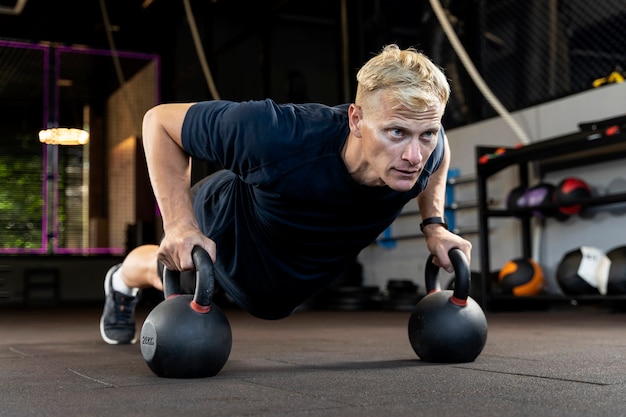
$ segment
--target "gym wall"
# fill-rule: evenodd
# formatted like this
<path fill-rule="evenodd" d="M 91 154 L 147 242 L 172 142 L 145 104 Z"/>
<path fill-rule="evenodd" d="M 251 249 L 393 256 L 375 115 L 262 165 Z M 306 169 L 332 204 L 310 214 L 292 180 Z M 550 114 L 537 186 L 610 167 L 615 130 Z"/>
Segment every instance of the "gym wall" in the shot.
<path fill-rule="evenodd" d="M 159 102 L 158 89 L 154 88 L 158 83 L 158 65 L 154 62 L 150 62 L 121 88 L 117 89 L 107 100 L 107 119 L 106 138 L 108 153 L 108 168 L 107 172 L 109 191 L 108 206 L 109 222 L 114 225 L 132 225 L 140 221 L 154 220 L 155 204 L 151 189 L 147 179 L 147 167 L 142 175 L 140 168 L 145 166 L 144 157 L 140 138 L 143 115 L 150 108 Z M 109 230 L 109 244 L 113 247 L 126 247 L 126 227 L 111 228 Z M 152 220 L 142 213 L 149 209 L 152 214 Z"/>

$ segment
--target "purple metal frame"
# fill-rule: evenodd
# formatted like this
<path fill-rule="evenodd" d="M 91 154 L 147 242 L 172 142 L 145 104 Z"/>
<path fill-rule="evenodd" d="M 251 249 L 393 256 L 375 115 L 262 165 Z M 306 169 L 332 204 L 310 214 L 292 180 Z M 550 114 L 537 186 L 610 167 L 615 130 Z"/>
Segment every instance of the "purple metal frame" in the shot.
<path fill-rule="evenodd" d="M 7 47 L 37 50 L 42 52 L 43 60 L 43 66 L 42 70 L 43 74 L 43 115 L 42 126 L 46 126 L 49 115 L 48 111 L 49 93 L 49 61 L 50 47 L 46 45 L 35 44 L 13 41 L 0 40 L 0 47 Z M 48 222 L 45 208 L 42 217 L 42 227 L 41 248 L 0 248 L 0 254 L 45 254 L 47 251 Z M 42 171 L 47 173 L 48 166 L 47 163 L 47 149 L 46 145 L 42 145 L 43 164 Z M 48 180 L 42 181 L 42 192 L 44 196 L 44 208 L 46 204 L 45 198 L 48 192 Z"/>
<path fill-rule="evenodd" d="M 39 50 L 43 53 L 43 115 L 42 128 L 56 127 L 59 119 L 59 95 L 60 59 L 62 53 L 84 54 L 106 56 L 116 56 L 124 58 L 152 60 L 156 62 L 157 80 L 157 102 L 161 101 L 160 85 L 161 81 L 161 73 L 160 56 L 152 54 L 114 51 L 86 48 L 79 48 L 68 46 L 53 46 L 14 41 L 0 40 L 0 47 L 9 47 Z M 59 145 L 47 145 L 42 145 L 43 163 L 42 169 L 46 175 L 42 185 L 42 191 L 44 198 L 44 211 L 42 215 L 42 236 L 41 247 L 33 249 L 21 248 L 0 248 L 0 254 L 48 254 L 48 246 L 52 238 L 52 254 L 89 255 L 99 255 L 103 254 L 120 255 L 124 253 L 125 248 L 108 247 L 98 248 L 59 248 L 56 237 L 58 229 L 58 203 L 59 199 L 57 183 L 58 177 L 58 172 L 54 172 L 53 217 L 55 221 L 53 225 L 49 225 L 48 216 L 49 181 L 47 178 L 49 166 L 48 165 L 49 147 Z M 55 53 L 54 86 L 53 122 L 50 121 L 50 54 L 52 49 Z"/>

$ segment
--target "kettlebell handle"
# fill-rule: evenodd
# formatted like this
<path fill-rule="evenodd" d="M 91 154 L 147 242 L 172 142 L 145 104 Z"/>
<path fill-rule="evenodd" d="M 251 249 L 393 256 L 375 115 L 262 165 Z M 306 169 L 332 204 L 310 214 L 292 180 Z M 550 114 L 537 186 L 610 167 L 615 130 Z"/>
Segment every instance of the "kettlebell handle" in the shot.
<path fill-rule="evenodd" d="M 465 305 L 469 296 L 471 277 L 469 263 L 464 253 L 459 248 L 452 248 L 448 253 L 450 259 L 455 273 L 454 287 L 453 294 L 449 301 L 455 304 L 461 306 Z M 442 290 L 437 277 L 439 269 L 433 262 L 434 255 L 431 254 L 428 258 L 425 268 L 425 283 L 427 294 Z"/>
<path fill-rule="evenodd" d="M 200 313 L 208 313 L 211 308 L 212 298 L 214 290 L 215 273 L 214 266 L 209 254 L 201 246 L 194 246 L 192 250 L 192 258 L 195 268 L 196 283 L 194 295 L 191 304 L 191 308 Z M 163 279 L 163 290 L 166 299 L 173 296 L 179 295 L 181 291 L 180 282 L 180 271 L 174 271 L 164 268 Z"/>

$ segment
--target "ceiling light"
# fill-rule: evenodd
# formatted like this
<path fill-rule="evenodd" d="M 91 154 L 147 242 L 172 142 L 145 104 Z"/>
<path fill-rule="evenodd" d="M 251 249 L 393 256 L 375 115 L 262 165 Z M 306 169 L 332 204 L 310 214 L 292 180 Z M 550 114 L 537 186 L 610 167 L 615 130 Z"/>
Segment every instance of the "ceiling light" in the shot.
<path fill-rule="evenodd" d="M 39 131 L 39 140 L 43 143 L 53 145 L 83 145 L 89 142 L 89 133 L 85 130 L 74 128 L 50 128 Z"/>

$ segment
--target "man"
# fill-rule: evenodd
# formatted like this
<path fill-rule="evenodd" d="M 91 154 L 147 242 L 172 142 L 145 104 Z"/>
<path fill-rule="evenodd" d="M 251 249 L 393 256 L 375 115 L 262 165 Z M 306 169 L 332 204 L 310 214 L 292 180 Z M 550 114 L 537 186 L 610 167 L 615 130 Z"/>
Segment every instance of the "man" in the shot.
<path fill-rule="evenodd" d="M 256 317 L 274 320 L 288 316 L 298 305 L 327 286 L 353 262 L 362 249 L 369 245 L 393 222 L 408 201 L 417 198 L 427 245 L 437 265 L 451 272 L 448 250 L 457 246 L 470 258 L 471 243 L 448 231 L 443 219 L 446 177 L 451 155 L 441 122 L 450 89 L 444 74 L 426 57 L 413 49 L 402 50 L 391 44 L 366 63 L 357 74 L 358 87 L 354 104 L 331 107 L 318 104 L 278 105 L 270 100 L 238 103 L 223 101 L 159 105 L 145 113 L 143 128 L 143 141 L 151 181 L 163 219 L 164 237 L 159 246 L 148 245 L 135 248 L 122 263 L 110 269 L 105 279 L 106 303 L 100 326 L 103 339 L 109 343 L 130 343 L 135 341 L 134 310 L 138 288 L 163 288 L 157 262 L 170 270 L 193 271 L 191 251 L 195 244 L 204 248 L 215 262 L 217 282 L 238 305 Z M 190 157 L 219 163 L 225 168 L 190 189 Z"/>

